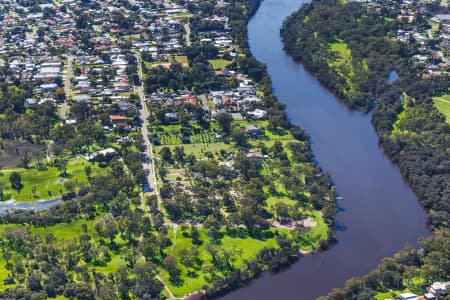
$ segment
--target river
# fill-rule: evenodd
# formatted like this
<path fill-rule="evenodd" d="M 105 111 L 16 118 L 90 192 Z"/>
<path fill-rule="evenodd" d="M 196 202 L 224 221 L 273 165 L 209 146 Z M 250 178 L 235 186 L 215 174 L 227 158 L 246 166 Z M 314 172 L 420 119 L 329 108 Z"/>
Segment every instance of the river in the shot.
<path fill-rule="evenodd" d="M 348 278 L 365 274 L 378 265 L 383 257 L 390 256 L 403 247 L 406 243 L 416 244 L 418 237 L 431 235 L 425 225 L 426 216 L 419 204 L 416 196 L 403 179 L 397 167 L 390 162 L 378 144 L 378 139 L 370 120 L 370 115 L 350 111 L 299 64 L 294 63 L 290 57 L 285 53 L 280 39 L 279 30 L 284 19 L 300 7 L 304 0 L 264 0 L 259 9 L 248 25 L 250 48 L 255 57 L 266 64 L 273 83 L 274 90 L 280 101 L 286 104 L 289 117 L 294 124 L 298 124 L 310 134 L 314 153 L 321 167 L 330 174 L 337 188 L 338 194 L 344 198 L 338 202 L 340 210 L 336 218 L 338 244 L 323 253 L 305 257 L 287 270 L 275 275 L 267 273 L 246 287 L 233 292 L 222 298 L 227 300 L 246 299 L 292 299 L 309 300 L 325 294 L 334 287 L 342 287 Z"/>

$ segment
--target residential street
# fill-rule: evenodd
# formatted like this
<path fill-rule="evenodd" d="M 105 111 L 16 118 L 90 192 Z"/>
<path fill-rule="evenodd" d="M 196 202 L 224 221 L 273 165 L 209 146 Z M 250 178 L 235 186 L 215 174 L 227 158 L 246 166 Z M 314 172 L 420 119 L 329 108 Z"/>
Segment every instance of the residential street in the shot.
<path fill-rule="evenodd" d="M 138 72 L 141 83 L 141 85 L 136 87 L 137 91 L 140 101 L 141 106 L 140 113 L 140 117 L 142 121 L 141 130 L 142 135 L 145 147 L 146 147 L 145 154 L 147 156 L 145 161 L 142 166 L 147 173 L 147 179 L 149 186 L 151 192 L 155 192 L 158 198 L 158 208 L 160 205 L 161 199 L 157 188 L 155 167 L 153 163 L 154 158 L 152 146 L 148 137 L 148 130 L 147 121 L 150 114 L 147 108 L 145 101 L 145 95 L 143 85 L 143 77 L 141 64 L 141 60 L 139 56 L 137 56 L 138 62 L 138 66 L 139 70 Z"/>

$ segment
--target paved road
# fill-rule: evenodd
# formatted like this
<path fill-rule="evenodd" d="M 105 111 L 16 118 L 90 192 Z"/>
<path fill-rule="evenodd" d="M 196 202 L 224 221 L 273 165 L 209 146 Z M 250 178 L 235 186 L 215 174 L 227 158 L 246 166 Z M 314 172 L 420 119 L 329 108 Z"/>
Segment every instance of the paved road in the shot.
<path fill-rule="evenodd" d="M 146 105 L 143 83 L 142 63 L 140 58 L 138 55 L 138 74 L 142 85 L 136 87 L 138 95 L 140 99 L 141 108 L 140 111 L 140 117 L 142 121 L 141 129 L 141 133 L 143 138 L 144 144 L 146 148 L 145 153 L 147 157 L 146 161 L 143 163 L 143 167 L 147 174 L 147 180 L 151 191 L 154 191 L 157 196 L 158 200 L 158 209 L 160 206 L 161 200 L 157 186 L 155 167 L 154 163 L 152 163 L 154 160 L 154 156 L 152 146 L 148 137 L 148 128 L 147 121 L 150 115 Z"/>
<path fill-rule="evenodd" d="M 191 46 L 190 33 L 191 32 L 189 23 L 185 24 L 184 23 L 184 27 L 186 34 L 185 33 L 186 44 L 187 46 Z"/>
<path fill-rule="evenodd" d="M 66 115 L 68 104 L 68 100 L 70 95 L 71 89 L 71 80 L 73 73 L 72 67 L 73 63 L 73 58 L 74 57 L 70 56 L 68 57 L 67 68 L 65 78 L 65 82 L 64 89 L 66 98 L 64 102 L 63 102 L 61 106 L 60 117 L 61 121 L 66 119 Z"/>

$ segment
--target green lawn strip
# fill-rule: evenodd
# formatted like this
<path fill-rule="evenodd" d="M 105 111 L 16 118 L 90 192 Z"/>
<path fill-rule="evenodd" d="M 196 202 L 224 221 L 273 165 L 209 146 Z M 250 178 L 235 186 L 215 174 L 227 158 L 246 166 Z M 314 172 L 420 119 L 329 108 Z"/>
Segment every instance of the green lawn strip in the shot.
<path fill-rule="evenodd" d="M 12 198 L 19 202 L 32 202 L 44 199 L 52 199 L 61 196 L 61 192 L 65 192 L 64 182 L 69 180 L 75 182 L 87 182 L 87 177 L 85 173 L 85 167 L 90 166 L 93 175 L 105 172 L 105 170 L 98 167 L 98 165 L 87 161 L 83 158 L 77 158 L 68 162 L 67 167 L 68 178 L 64 178 L 60 177 L 61 171 L 54 167 L 49 166 L 44 170 L 39 170 L 36 168 L 25 169 L 21 168 L 13 169 L 6 169 L 1 171 L 4 175 L 0 180 L 4 181 L 9 189 L 4 193 L 11 194 Z M 10 187 L 9 176 L 14 171 L 18 171 L 22 179 L 23 188 L 18 192 Z M 36 191 L 33 193 L 33 188 Z"/>
<path fill-rule="evenodd" d="M 448 94 L 438 97 L 434 97 L 433 99 L 436 107 L 441 113 L 445 115 L 448 124 L 449 123 L 450 125 L 450 94 Z"/>
<path fill-rule="evenodd" d="M 330 67 L 334 69 L 342 76 L 346 79 L 349 89 L 345 93 L 351 94 L 355 90 L 352 83 L 352 79 L 354 75 L 352 59 L 352 54 L 351 50 L 346 43 L 342 40 L 338 38 L 334 38 L 333 40 L 328 43 L 327 48 L 333 52 L 337 52 L 337 58 L 332 58 L 328 59 L 328 63 Z"/>
<path fill-rule="evenodd" d="M 232 149 L 234 145 L 230 144 L 226 144 L 223 142 L 217 142 L 213 143 L 206 143 L 192 144 L 172 145 L 168 145 L 166 146 L 172 150 L 177 146 L 183 146 L 185 151 L 186 155 L 193 154 L 197 156 L 198 157 L 204 157 L 204 153 L 208 151 L 214 153 L 218 152 L 221 150 L 225 150 L 227 151 Z M 154 147 L 156 153 L 159 154 L 159 152 L 163 146 L 163 145 L 159 146 Z"/>
<path fill-rule="evenodd" d="M 399 127 L 402 121 L 406 116 L 406 112 L 408 107 L 408 102 L 411 101 L 415 101 L 403 92 L 402 96 L 402 102 L 403 110 L 397 115 L 397 119 L 395 123 L 393 124 L 393 128 L 391 134 L 393 135 L 398 134 L 403 132 Z"/>
<path fill-rule="evenodd" d="M 13 287 L 16 285 L 6 285 L 5 286 L 4 281 L 10 274 L 10 269 L 9 271 L 6 267 L 6 262 L 2 256 L 0 256 L 0 290 L 3 290 L 8 287 Z"/>

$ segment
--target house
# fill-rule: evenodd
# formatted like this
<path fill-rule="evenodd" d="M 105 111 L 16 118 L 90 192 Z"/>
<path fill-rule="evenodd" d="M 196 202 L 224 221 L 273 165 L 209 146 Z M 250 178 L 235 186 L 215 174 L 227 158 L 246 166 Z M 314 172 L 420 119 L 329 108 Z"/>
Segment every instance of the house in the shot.
<path fill-rule="evenodd" d="M 446 281 L 448 282 L 434 282 L 430 287 L 430 291 L 433 295 L 438 296 L 438 295 L 441 296 L 447 295 L 448 293 L 447 287 L 450 286 L 450 281 Z"/>
<path fill-rule="evenodd" d="M 165 114 L 164 118 L 166 122 L 177 122 L 178 120 L 178 114 L 176 113 L 165 113 Z"/>
<path fill-rule="evenodd" d="M 250 117 L 254 119 L 260 119 L 264 118 L 267 114 L 266 110 L 256 109 L 252 111 L 248 111 L 247 113 L 249 116 Z"/>
<path fill-rule="evenodd" d="M 52 83 L 50 84 L 44 84 L 40 85 L 40 87 L 43 93 L 48 93 L 56 91 L 57 87 L 58 87 L 57 84 Z"/>
<path fill-rule="evenodd" d="M 255 158 L 259 159 L 263 157 L 262 153 L 260 151 L 250 150 L 246 155 L 246 157 L 251 158 Z"/>
<path fill-rule="evenodd" d="M 29 98 L 25 100 L 25 108 L 34 108 L 32 107 L 36 106 L 37 102 L 37 100 L 33 98 Z"/>
<path fill-rule="evenodd" d="M 245 132 L 249 135 L 251 135 L 256 136 L 261 134 L 262 132 L 261 128 L 257 125 L 246 125 L 245 128 Z"/>
<path fill-rule="evenodd" d="M 87 102 L 87 103 L 91 102 L 91 96 L 87 95 L 75 95 L 73 98 L 74 101 L 79 102 Z"/>
<path fill-rule="evenodd" d="M 402 293 L 404 294 L 400 294 L 400 299 L 403 300 L 417 300 L 418 298 L 418 296 L 414 294 L 410 293 Z"/>
<path fill-rule="evenodd" d="M 116 150 L 112 148 L 108 148 L 101 150 L 97 151 L 86 157 L 87 160 L 89 161 L 93 161 L 97 159 L 98 157 L 102 156 L 106 158 L 111 158 L 116 154 Z"/>
<path fill-rule="evenodd" d="M 424 296 L 425 299 L 428 300 L 436 300 L 436 297 L 431 293 L 426 293 Z"/>
<path fill-rule="evenodd" d="M 124 116 L 118 115 L 110 115 L 109 118 L 110 118 L 110 122 L 114 124 L 119 124 L 124 123 L 126 122 L 128 118 Z"/>
<path fill-rule="evenodd" d="M 122 111 L 125 111 L 130 109 L 134 107 L 134 105 L 127 101 L 118 101 L 117 103 L 119 107 Z"/>

